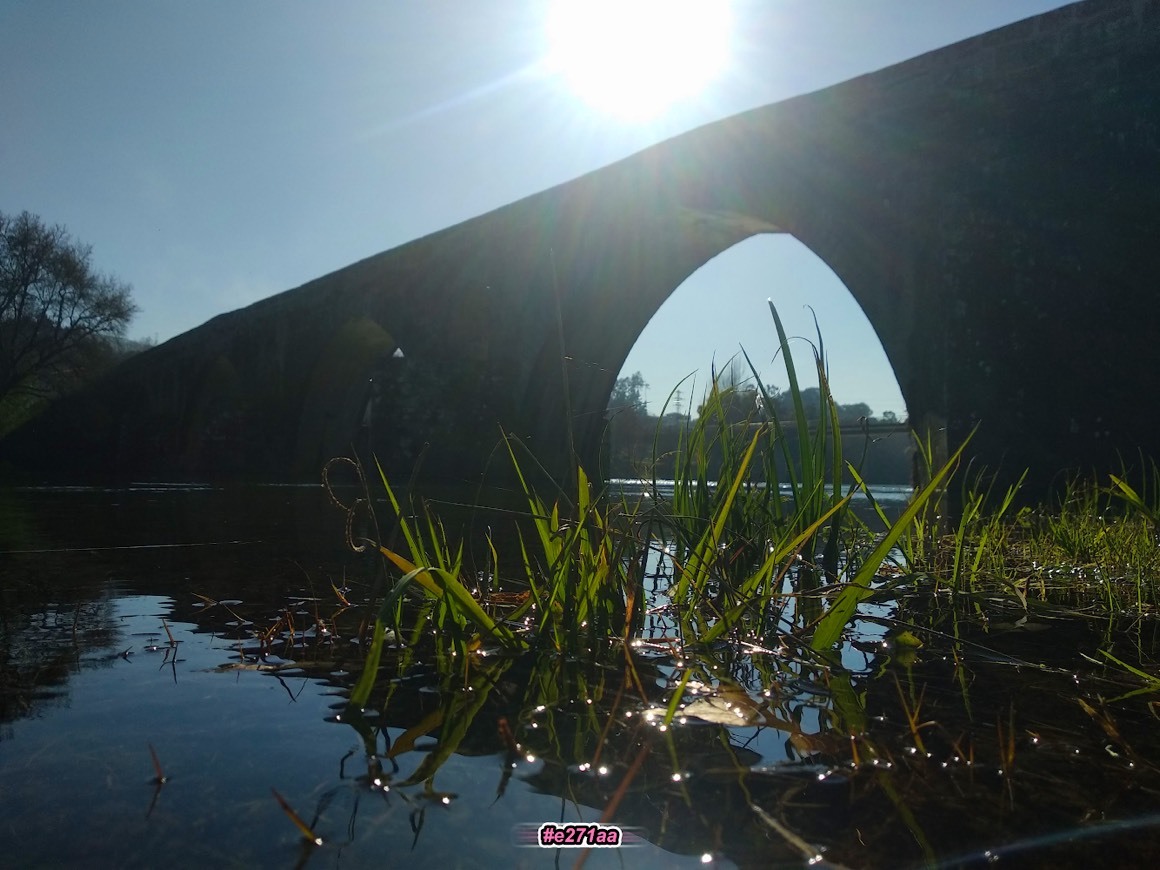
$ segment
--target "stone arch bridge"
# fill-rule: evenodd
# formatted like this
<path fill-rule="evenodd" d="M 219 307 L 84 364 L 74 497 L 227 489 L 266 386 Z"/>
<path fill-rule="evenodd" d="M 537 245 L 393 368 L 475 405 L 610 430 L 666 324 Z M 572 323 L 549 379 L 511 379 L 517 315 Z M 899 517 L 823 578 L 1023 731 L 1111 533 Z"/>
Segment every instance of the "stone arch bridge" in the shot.
<path fill-rule="evenodd" d="M 827 89 L 722 120 L 647 149 L 621 162 L 212 320 L 126 363 L 100 384 L 58 405 L 0 446 L 7 466 L 43 477 L 316 479 L 322 461 L 355 445 L 373 448 L 398 474 L 424 453 L 423 476 L 478 480 L 503 429 L 522 436 L 551 472 L 566 467 L 570 445 L 590 464 L 598 453 L 607 398 L 619 368 L 650 317 L 681 282 L 712 257 L 756 233 L 791 233 L 824 260 L 843 281 L 882 341 L 913 421 L 957 442 L 979 422 L 971 453 L 1013 475 L 1030 465 L 1035 486 L 1047 486 L 1064 468 L 1111 470 L 1158 447 L 1160 371 L 1160 0 L 1088 0 L 974 38 Z"/>

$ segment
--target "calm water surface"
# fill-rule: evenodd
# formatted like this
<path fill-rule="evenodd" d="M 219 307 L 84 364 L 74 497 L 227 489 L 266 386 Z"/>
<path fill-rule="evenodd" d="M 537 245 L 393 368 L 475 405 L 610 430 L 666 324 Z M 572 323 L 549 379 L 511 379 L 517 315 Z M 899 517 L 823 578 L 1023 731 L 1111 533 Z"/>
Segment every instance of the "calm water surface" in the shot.
<path fill-rule="evenodd" d="M 1137 621 L 1118 646 L 1106 622 L 996 610 L 989 634 L 965 627 L 957 651 L 932 643 L 947 626 L 932 619 L 924 650 L 895 645 L 897 602 L 875 604 L 838 665 L 822 670 L 792 649 L 708 650 L 678 727 L 661 729 L 657 720 L 683 670 L 663 641 L 638 646 L 632 655 L 638 687 L 619 670 L 527 658 L 483 662 L 468 691 L 438 683 L 432 663 L 414 660 L 402 676 L 377 690 L 364 717 L 346 722 L 342 708 L 361 667 L 358 639 L 377 563 L 344 550 L 344 518 L 315 487 L 141 487 L 0 492 L 0 856 L 17 867 L 312 866 L 574 867 L 578 853 L 519 846 L 521 826 L 559 820 L 597 821 L 612 801 L 618 822 L 641 831 L 643 845 L 589 853 L 585 866 L 803 866 L 811 850 L 834 866 L 1087 866 L 1096 857 L 1109 865 L 1139 866 L 1156 855 L 1160 789 L 1156 693 L 1135 694 L 1142 681 L 1090 660 L 1101 645 L 1147 668 L 1155 645 L 1150 621 Z M 282 796 L 325 842 L 308 846 L 271 791 Z M 500 527 L 502 518 L 461 515 L 463 525 Z M 654 638 L 666 636 L 662 614 L 649 621 Z"/>

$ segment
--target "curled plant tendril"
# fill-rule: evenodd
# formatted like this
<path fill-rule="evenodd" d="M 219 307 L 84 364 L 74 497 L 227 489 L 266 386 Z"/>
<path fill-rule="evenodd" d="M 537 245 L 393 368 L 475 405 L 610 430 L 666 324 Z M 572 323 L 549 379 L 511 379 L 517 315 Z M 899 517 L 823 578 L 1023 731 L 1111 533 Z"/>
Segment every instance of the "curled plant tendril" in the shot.
<path fill-rule="evenodd" d="M 367 545 L 364 538 L 356 543 L 353 532 L 354 520 L 361 508 L 368 508 L 369 502 L 367 498 L 361 497 L 356 498 L 348 505 L 337 496 L 330 481 L 331 468 L 337 464 L 345 464 L 354 469 L 363 492 L 367 492 L 366 480 L 361 464 L 349 457 L 334 457 L 325 464 L 322 471 L 322 484 L 330 501 L 346 514 L 345 528 L 346 544 L 354 553 L 362 553 L 366 551 Z"/>

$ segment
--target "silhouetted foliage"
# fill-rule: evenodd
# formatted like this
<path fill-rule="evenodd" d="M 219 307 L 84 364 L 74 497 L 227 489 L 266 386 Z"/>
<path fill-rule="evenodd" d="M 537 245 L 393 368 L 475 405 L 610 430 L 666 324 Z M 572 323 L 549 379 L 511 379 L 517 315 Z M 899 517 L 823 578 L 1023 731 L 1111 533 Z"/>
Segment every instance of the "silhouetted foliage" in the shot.
<path fill-rule="evenodd" d="M 608 447 L 608 474 L 613 477 L 631 477 L 656 471 L 661 479 L 672 475 L 672 463 L 686 427 L 704 412 L 704 404 L 691 409 L 691 417 L 669 411 L 659 418 L 648 413 L 642 392 L 648 387 L 638 372 L 617 380 L 609 400 Z M 897 425 L 901 422 L 895 412 L 887 412 L 877 420 L 867 403 L 836 404 L 840 426 L 849 430 L 848 443 L 860 451 L 863 437 L 872 445 L 863 472 L 873 482 L 906 483 L 911 473 L 910 439 L 900 432 L 892 437 L 865 428 L 881 424 Z M 758 390 L 737 365 L 732 364 L 720 372 L 715 371 L 717 391 L 714 395 L 721 421 L 728 426 L 748 426 L 769 420 L 771 409 L 791 432 L 795 428 L 792 395 L 771 384 L 765 385 L 773 406 L 768 409 Z M 819 387 L 808 387 L 800 391 L 810 429 L 817 425 L 820 406 Z"/>
<path fill-rule="evenodd" d="M 632 409 L 644 412 L 646 408 L 646 404 L 643 398 L 643 391 L 649 387 L 638 370 L 629 377 L 618 378 L 609 399 L 608 407 L 610 411 L 617 412 L 627 409 Z"/>
<path fill-rule="evenodd" d="M 40 218 L 25 211 L 16 217 L 0 213 L 0 428 L 28 415 L 35 405 L 73 387 L 132 349 L 123 339 L 125 329 L 136 310 L 129 285 L 95 271 L 91 264 L 91 247 L 75 242 L 64 227 L 45 225 Z"/>
<path fill-rule="evenodd" d="M 648 386 L 639 371 L 630 376 L 617 379 L 608 402 L 609 422 L 609 437 L 613 452 L 609 458 L 613 467 L 622 469 L 631 466 L 634 451 L 648 441 L 655 419 L 649 416 L 643 392 Z"/>

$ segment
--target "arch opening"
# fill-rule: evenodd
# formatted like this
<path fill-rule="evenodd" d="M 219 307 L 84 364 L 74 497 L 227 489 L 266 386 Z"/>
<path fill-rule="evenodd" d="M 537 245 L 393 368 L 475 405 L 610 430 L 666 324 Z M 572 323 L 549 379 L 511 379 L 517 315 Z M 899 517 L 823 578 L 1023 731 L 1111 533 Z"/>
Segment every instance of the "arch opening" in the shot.
<path fill-rule="evenodd" d="M 897 378 L 881 340 L 849 288 L 817 254 L 790 234 L 761 233 L 738 242 L 704 264 L 673 291 L 638 336 L 620 370 L 609 406 L 615 419 L 637 400 L 636 419 L 611 426 L 610 470 L 615 478 L 641 456 L 624 442 L 651 435 L 656 419 L 663 414 L 695 415 L 715 372 L 727 381 L 753 381 L 740 350 L 744 348 L 767 386 L 788 389 L 785 365 L 778 355 L 778 338 L 767 300 L 776 306 L 789 338 L 800 386 L 805 389 L 818 387 L 813 349 L 820 328 L 831 391 L 846 421 L 865 416 L 872 422 L 888 426 L 907 422 L 907 409 Z M 888 474 L 905 478 L 880 482 L 908 483 L 909 465 L 906 474 L 894 468 Z"/>

